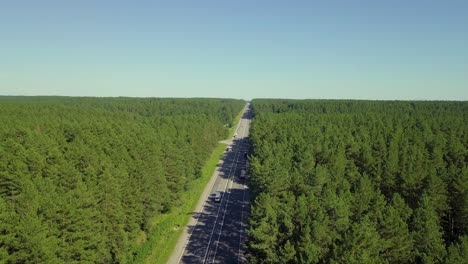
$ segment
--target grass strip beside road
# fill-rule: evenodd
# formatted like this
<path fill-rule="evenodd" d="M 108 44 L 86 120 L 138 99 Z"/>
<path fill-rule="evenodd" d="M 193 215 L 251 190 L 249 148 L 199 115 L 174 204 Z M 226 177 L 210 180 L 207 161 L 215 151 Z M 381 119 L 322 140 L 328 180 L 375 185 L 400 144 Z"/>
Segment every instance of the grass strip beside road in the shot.
<path fill-rule="evenodd" d="M 234 136 L 234 132 L 235 133 L 241 118 L 244 112 L 244 108 L 245 109 L 244 107 L 241 112 L 236 116 L 233 122 L 234 125 L 230 128 L 229 129 L 228 139 L 230 139 Z"/>
<path fill-rule="evenodd" d="M 188 190 L 182 193 L 180 207 L 174 207 L 169 213 L 158 216 L 154 219 L 154 229 L 148 241 L 139 249 L 138 256 L 133 263 L 141 263 L 162 264 L 166 263 L 177 243 L 179 238 L 190 219 L 199 199 L 216 168 L 218 163 L 224 152 L 226 145 L 220 143 L 212 153 L 209 159 L 202 168 L 202 173 L 201 177 L 191 182 Z"/>

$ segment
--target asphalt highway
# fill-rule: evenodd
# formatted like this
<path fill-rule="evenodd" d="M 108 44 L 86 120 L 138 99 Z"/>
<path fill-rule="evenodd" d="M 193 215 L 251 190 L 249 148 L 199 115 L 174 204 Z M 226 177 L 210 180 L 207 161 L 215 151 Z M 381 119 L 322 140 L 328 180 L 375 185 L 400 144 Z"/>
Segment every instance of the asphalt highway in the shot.
<path fill-rule="evenodd" d="M 244 112 L 237 130 L 237 137 L 232 140 L 232 149 L 226 151 L 220 163 L 216 173 L 216 178 L 212 186 L 209 197 L 204 202 L 200 214 L 194 214 L 194 225 L 188 227 L 187 231 L 186 242 L 183 248 L 183 252 L 178 258 L 176 263 L 246 263 L 246 259 L 244 253 L 244 247 L 246 240 L 246 236 L 245 232 L 249 210 L 249 195 L 246 183 L 248 176 L 244 179 L 240 177 L 242 169 L 247 171 L 247 161 L 245 153 L 248 151 L 249 145 L 249 131 L 252 115 L 248 107 Z M 218 202 L 214 201 L 213 194 L 218 191 L 222 193 L 222 199 Z"/>

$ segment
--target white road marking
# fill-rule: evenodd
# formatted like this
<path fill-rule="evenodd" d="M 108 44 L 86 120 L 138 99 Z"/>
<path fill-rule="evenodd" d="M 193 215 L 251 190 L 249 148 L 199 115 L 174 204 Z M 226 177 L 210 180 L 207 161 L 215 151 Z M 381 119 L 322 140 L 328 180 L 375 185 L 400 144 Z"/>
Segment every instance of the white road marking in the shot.
<path fill-rule="evenodd" d="M 232 185 L 231 181 L 235 174 L 235 168 L 237 167 L 237 163 L 239 156 L 241 147 L 239 146 L 238 150 L 236 152 L 234 162 L 229 171 L 229 177 L 226 183 L 225 188 L 225 194 L 229 183 L 231 183 L 231 187 Z M 215 230 L 218 222 L 219 214 L 220 210 L 223 206 L 221 204 L 218 210 L 216 218 L 215 223 L 212 230 L 207 248 L 204 256 L 203 263 L 206 263 L 208 254 L 213 236 Z M 221 227 L 220 234 L 222 231 L 222 229 L 224 224 L 224 220 L 226 213 L 226 209 L 229 202 L 230 193 L 229 191 L 228 197 L 225 203 L 225 209 L 223 215 L 223 221 Z M 220 235 L 219 234 L 217 242 L 216 249 L 217 251 L 217 247 L 219 243 L 219 239 Z M 213 263 L 215 260 L 216 254 L 216 250 L 213 258 Z M 243 136 L 245 133 L 245 127 L 243 127 Z M 234 173 L 231 173 L 233 166 L 234 168 Z M 243 120 L 242 117 L 240 122 L 241 124 Z M 238 128 L 239 130 L 240 126 L 239 124 Z M 236 132 L 237 134 L 237 129 Z"/>
<path fill-rule="evenodd" d="M 207 254 L 208 254 L 211 243 L 212 238 L 217 225 L 220 211 L 222 207 L 222 204 L 220 204 L 220 205 L 217 212 L 214 226 L 213 227 L 211 232 L 209 241 L 208 242 L 207 249 L 206 249 L 203 261 L 203 263 L 205 263 L 207 258 Z M 233 174 L 231 174 L 231 173 L 233 166 L 231 166 L 228 174 L 229 176 L 225 186 L 225 190 L 226 190 L 228 183 Z M 236 157 L 238 156 L 238 152 L 236 152 Z M 221 200 L 224 201 L 224 200 L 225 199 Z M 227 200 L 226 202 L 228 202 Z"/>
<path fill-rule="evenodd" d="M 198 222 L 203 211 L 203 208 L 205 208 L 207 202 L 210 198 L 210 196 L 205 200 L 202 206 L 202 210 L 198 215 L 196 221 L 186 242 L 183 248 L 182 254 L 180 256 L 177 262 L 177 263 L 181 263 L 180 262 L 182 258 L 185 254 L 185 250 L 187 246 L 190 241 L 190 239 L 192 235 L 198 224 Z M 210 189 L 212 190 L 216 182 L 217 181 L 213 181 L 213 182 Z M 221 170 L 218 174 L 219 177 L 221 173 Z M 219 168 L 218 169 L 219 171 Z"/>
<path fill-rule="evenodd" d="M 229 192 L 228 199 L 225 205 L 225 206 L 222 223 L 221 228 L 218 234 L 218 238 L 216 244 L 215 250 L 212 263 L 215 263 L 216 256 L 220 238 L 224 224 L 225 218 L 225 216 L 227 212 L 227 208 L 229 201 L 229 199 L 231 192 Z M 245 126 L 243 126 L 242 135 L 242 140 L 245 136 Z M 240 145 L 239 148 L 238 153 L 240 153 L 241 147 L 243 145 Z M 237 163 L 238 159 L 236 159 L 235 162 L 235 166 L 237 166 Z M 232 186 L 233 180 L 231 183 L 231 188 Z M 241 119 L 241 123 L 242 121 L 244 119 Z"/>
<path fill-rule="evenodd" d="M 202 206 L 202 211 L 198 214 L 197 219 L 185 244 L 183 248 L 182 253 L 179 258 L 177 262 L 179 264 L 185 254 L 185 251 L 187 246 L 194 231 L 198 225 L 198 222 L 200 218 L 202 212 L 205 207 L 207 202 L 210 198 L 210 195 L 207 200 L 205 200 Z M 214 230 L 216 226 L 220 210 L 222 206 L 220 204 L 220 206 L 217 213 L 214 227 L 210 236 L 210 241 L 208 245 L 207 250 L 209 249 Z M 235 134 L 236 133 L 237 133 L 241 125 L 243 119 L 242 116 L 237 126 Z M 216 180 L 212 182 L 211 189 L 212 191 L 216 182 Z M 237 161 L 237 157 L 238 157 L 239 152 L 238 150 L 235 156 L 235 162 Z M 233 167 L 231 163 L 230 169 L 228 173 L 229 176 Z M 232 176 L 231 175 L 225 186 L 225 190 L 229 181 L 229 180 Z M 219 171 L 218 176 L 219 178 L 221 175 L 222 171 Z M 243 113 L 245 113 L 247 109 L 247 107 L 245 107 L 243 111 Z M 217 170 L 221 170 L 218 167 Z M 244 129 L 243 133 L 246 130 Z M 207 251 L 205 254 L 206 259 L 206 255 Z"/>
<path fill-rule="evenodd" d="M 241 227 L 239 239 L 239 243 L 238 258 L 238 264 L 241 263 L 241 259 L 242 253 L 241 249 L 242 245 L 242 236 L 244 228 L 244 224 L 243 219 L 245 203 L 246 186 L 245 182 L 242 184 L 243 190 L 242 208 L 241 211 Z M 245 169 L 247 169 L 246 167 Z"/>

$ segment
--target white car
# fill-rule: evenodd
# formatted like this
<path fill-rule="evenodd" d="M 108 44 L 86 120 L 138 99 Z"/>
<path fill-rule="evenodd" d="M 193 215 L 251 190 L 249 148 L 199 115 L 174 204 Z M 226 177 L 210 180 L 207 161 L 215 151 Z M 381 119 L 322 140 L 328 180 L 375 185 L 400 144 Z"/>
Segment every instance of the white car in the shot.
<path fill-rule="evenodd" d="M 213 200 L 216 202 L 220 202 L 222 197 L 222 193 L 218 191 L 216 192 L 215 192 L 213 196 Z"/>

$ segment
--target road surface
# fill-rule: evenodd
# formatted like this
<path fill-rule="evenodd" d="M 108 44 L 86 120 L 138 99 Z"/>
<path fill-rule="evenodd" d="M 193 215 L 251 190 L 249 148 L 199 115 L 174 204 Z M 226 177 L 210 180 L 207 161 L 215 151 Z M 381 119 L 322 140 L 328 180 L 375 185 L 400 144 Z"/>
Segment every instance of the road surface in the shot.
<path fill-rule="evenodd" d="M 243 250 L 246 240 L 245 232 L 249 210 L 248 197 L 249 193 L 246 184 L 246 179 L 240 179 L 241 170 L 247 171 L 247 162 L 245 154 L 248 150 L 248 137 L 252 113 L 247 105 L 237 129 L 237 137 L 232 140 L 232 151 L 226 151 L 215 172 L 211 181 L 207 186 L 202 196 L 190 222 L 167 263 L 181 263 L 247 263 Z M 220 202 L 214 202 L 212 195 L 218 191 L 222 193 L 222 198 Z"/>

